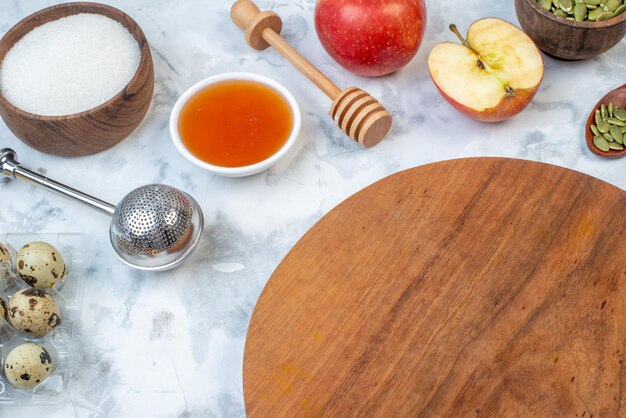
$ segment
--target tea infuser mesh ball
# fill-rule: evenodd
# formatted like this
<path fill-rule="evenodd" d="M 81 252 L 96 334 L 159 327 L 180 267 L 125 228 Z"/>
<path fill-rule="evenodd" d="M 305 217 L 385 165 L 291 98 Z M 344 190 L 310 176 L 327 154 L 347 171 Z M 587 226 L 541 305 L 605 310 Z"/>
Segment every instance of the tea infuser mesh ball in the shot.
<path fill-rule="evenodd" d="M 82 203 L 112 216 L 110 231 L 111 244 L 117 256 L 126 264 L 137 269 L 160 271 L 176 267 L 192 254 L 199 242 L 204 224 L 202 211 L 197 201 L 187 194 L 171 186 L 155 184 L 140 187 L 130 192 L 116 207 L 110 204 L 64 185 L 25 168 L 16 159 L 16 155 L 13 150 L 6 148 L 0 151 L 0 166 L 4 175 L 10 178 L 20 178 L 42 186 L 63 196 Z"/>

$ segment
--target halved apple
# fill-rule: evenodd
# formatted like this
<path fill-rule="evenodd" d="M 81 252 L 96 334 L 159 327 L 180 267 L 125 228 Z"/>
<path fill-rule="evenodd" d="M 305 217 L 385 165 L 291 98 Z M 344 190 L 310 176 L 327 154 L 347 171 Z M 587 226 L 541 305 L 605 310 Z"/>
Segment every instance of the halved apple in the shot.
<path fill-rule="evenodd" d="M 478 120 L 488 122 L 498 122 L 509 118 L 521 112 L 532 100 L 543 78 L 544 68 L 542 57 L 532 40 L 519 28 L 503 20 L 495 18 L 486 18 L 475 21 L 468 30 L 467 39 L 463 38 L 454 25 L 450 25 L 450 29 L 458 36 L 462 44 L 447 42 L 439 44 L 433 48 L 429 56 L 428 65 L 430 74 L 435 84 L 446 100 L 458 110 Z"/>

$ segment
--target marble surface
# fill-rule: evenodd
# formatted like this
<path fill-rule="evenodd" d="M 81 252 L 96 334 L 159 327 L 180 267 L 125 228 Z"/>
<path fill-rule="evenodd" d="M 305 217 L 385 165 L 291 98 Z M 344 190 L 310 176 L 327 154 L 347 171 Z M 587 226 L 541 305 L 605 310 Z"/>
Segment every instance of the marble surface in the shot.
<path fill-rule="evenodd" d="M 148 117 L 134 134 L 115 148 L 94 156 L 69 160 L 43 155 L 21 144 L 0 124 L 1 145 L 14 147 L 24 164 L 114 203 L 139 184 L 164 182 L 181 188 L 196 196 L 205 211 L 207 225 L 202 245 L 188 264 L 170 273 L 150 274 L 130 270 L 116 260 L 107 240 L 108 218 L 19 181 L 0 186 L 3 207 L 0 213 L 0 232 L 84 232 L 90 236 L 93 253 L 87 281 L 73 385 L 69 403 L 54 407 L 0 408 L 0 416 L 95 417 L 240 417 L 245 415 L 242 387 L 242 357 L 247 326 L 257 298 L 271 273 L 295 242 L 319 219 L 342 200 L 382 177 L 415 166 L 459 157 L 498 156 L 535 160 L 579 170 L 626 190 L 626 158 L 609 162 L 590 153 L 583 142 L 584 123 L 592 105 L 607 91 L 626 82 L 626 40 L 599 58 L 567 64 L 545 57 L 546 75 L 538 94 L 527 110 L 512 120 L 494 125 L 478 123 L 459 114 L 444 101 L 431 82 L 426 66 L 427 54 L 436 43 L 455 38 L 446 28 L 453 21 L 464 31 L 473 20 L 487 16 L 501 17 L 517 24 L 512 0 L 465 0 L 460 8 L 455 1 L 427 1 L 429 15 L 426 36 L 417 57 L 400 73 L 380 79 L 360 79 L 339 68 L 320 47 L 312 23 L 314 0 L 284 0 L 260 1 L 261 5 L 277 11 L 285 19 L 285 37 L 341 86 L 359 85 L 381 99 L 393 113 L 396 122 L 390 139 L 367 151 L 343 136 L 327 118 L 328 100 L 274 52 L 259 53 L 249 49 L 228 17 L 230 0 L 114 0 L 105 2 L 125 10 L 139 22 L 152 46 L 156 76 L 154 100 Z M 172 146 L 167 129 L 169 113 L 177 97 L 189 86 L 206 76 L 227 71 L 252 71 L 280 80 L 293 92 L 303 108 L 303 130 L 295 151 L 272 170 L 248 179 L 217 178 L 189 164 Z M 58 2 L 47 0 L 2 0 L 0 34 L 29 13 Z"/>

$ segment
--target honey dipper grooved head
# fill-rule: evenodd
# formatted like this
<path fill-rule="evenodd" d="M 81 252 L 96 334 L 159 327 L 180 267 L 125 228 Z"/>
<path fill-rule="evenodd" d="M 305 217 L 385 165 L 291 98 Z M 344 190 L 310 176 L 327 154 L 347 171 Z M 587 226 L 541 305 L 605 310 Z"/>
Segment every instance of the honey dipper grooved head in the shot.
<path fill-rule="evenodd" d="M 392 124 L 392 118 L 390 113 L 386 110 L 382 104 L 365 91 L 352 87 L 341 92 L 337 97 L 333 103 L 330 112 L 331 116 L 343 132 L 364 146 L 371 147 L 377 144 L 386 136 L 390 129 Z"/>

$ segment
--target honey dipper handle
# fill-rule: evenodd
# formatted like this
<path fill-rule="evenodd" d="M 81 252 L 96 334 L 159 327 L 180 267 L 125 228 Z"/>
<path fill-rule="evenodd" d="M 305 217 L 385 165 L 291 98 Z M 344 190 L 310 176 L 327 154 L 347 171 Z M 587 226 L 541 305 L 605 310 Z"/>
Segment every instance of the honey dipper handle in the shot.
<path fill-rule="evenodd" d="M 282 28 L 282 22 L 279 16 L 271 12 L 261 12 L 259 8 L 250 0 L 238 0 L 231 8 L 231 18 L 236 25 L 245 31 L 246 42 L 252 47 L 256 49 L 263 50 L 271 45 L 306 76 L 333 101 L 342 91 L 330 80 L 314 66 L 285 41 L 280 35 Z"/>

